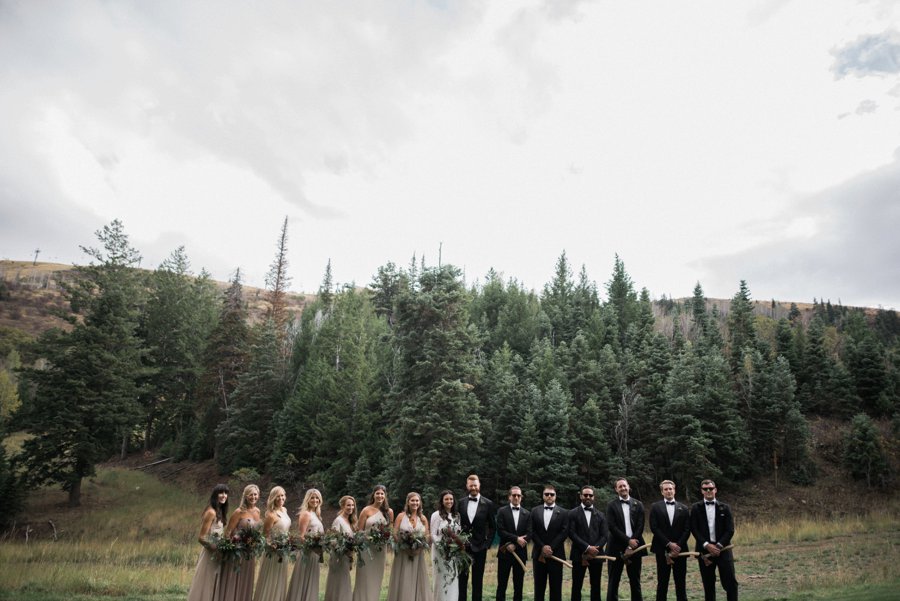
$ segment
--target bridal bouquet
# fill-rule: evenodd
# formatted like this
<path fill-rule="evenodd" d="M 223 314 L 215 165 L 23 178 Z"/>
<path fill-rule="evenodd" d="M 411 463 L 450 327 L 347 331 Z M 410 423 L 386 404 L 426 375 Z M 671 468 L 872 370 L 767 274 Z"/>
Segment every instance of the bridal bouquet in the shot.
<path fill-rule="evenodd" d="M 417 530 L 400 530 L 397 534 L 397 539 L 394 544 L 395 552 L 403 551 L 407 554 L 410 561 L 427 546 L 427 539 L 424 532 Z"/>
<path fill-rule="evenodd" d="M 220 563 L 233 562 L 235 569 L 238 569 L 240 559 L 242 559 L 242 550 L 238 545 L 231 537 L 227 537 L 220 533 L 213 533 L 208 538 L 210 548 L 213 552 L 213 559 Z"/>
<path fill-rule="evenodd" d="M 279 563 L 288 560 L 294 561 L 296 559 L 297 541 L 293 536 L 286 532 L 278 532 L 272 534 L 270 542 L 266 545 L 265 552 L 267 558 L 271 558 L 276 557 Z"/>
<path fill-rule="evenodd" d="M 356 534 L 347 534 L 341 531 L 335 530 L 330 530 L 324 535 L 323 542 L 323 547 L 328 553 L 333 562 L 345 557 L 350 561 L 351 569 L 354 555 L 357 548 L 357 538 Z"/>
<path fill-rule="evenodd" d="M 458 532 L 449 524 L 440 530 L 441 535 L 434 546 L 439 560 L 443 565 L 445 578 L 451 581 L 457 575 L 470 567 L 472 563 L 472 558 L 466 551 L 466 545 L 472 536 L 468 533 Z"/>
<path fill-rule="evenodd" d="M 322 554 L 324 550 L 324 534 L 320 532 L 307 532 L 304 539 L 297 542 L 297 549 L 301 552 L 301 561 L 306 561 L 314 554 L 318 555 L 318 562 L 322 564 Z"/>
<path fill-rule="evenodd" d="M 383 550 L 388 543 L 392 540 L 392 530 L 390 525 L 386 522 L 381 522 L 369 529 L 366 534 L 369 546 L 373 550 L 377 552 Z"/>
<path fill-rule="evenodd" d="M 241 549 L 241 555 L 243 559 L 250 559 L 258 557 L 262 554 L 267 544 L 262 529 L 262 524 L 251 526 L 246 526 L 238 528 L 231 534 L 231 540 Z"/>

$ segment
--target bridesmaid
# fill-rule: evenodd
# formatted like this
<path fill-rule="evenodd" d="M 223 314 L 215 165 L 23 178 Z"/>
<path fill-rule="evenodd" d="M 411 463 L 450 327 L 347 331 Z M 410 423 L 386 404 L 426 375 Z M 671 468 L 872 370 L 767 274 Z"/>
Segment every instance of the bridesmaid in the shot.
<path fill-rule="evenodd" d="M 287 592 L 288 560 L 278 556 L 264 556 L 261 561 L 261 565 L 254 595 L 254 601 L 284 601 Z M 276 486 L 271 489 L 267 501 L 267 508 L 263 527 L 263 531 L 267 541 L 271 542 L 273 537 L 279 534 L 287 534 L 290 528 L 291 520 L 284 506 L 286 498 L 285 490 L 281 486 Z"/>
<path fill-rule="evenodd" d="M 329 557 L 328 575 L 324 599 L 326 601 L 352 601 L 352 592 L 350 578 L 350 573 L 352 558 L 343 554 Z M 346 495 L 339 500 L 340 511 L 332 524 L 331 529 L 341 532 L 346 535 L 354 535 L 356 523 L 355 500 L 352 496 Z"/>
<path fill-rule="evenodd" d="M 385 547 L 380 551 L 371 550 L 371 557 L 366 559 L 365 564 L 358 566 L 353 594 L 353 601 L 379 601 L 384 573 L 387 552 Z M 380 484 L 375 486 L 370 496 L 369 503 L 362 511 L 359 516 L 360 529 L 367 532 L 380 524 L 393 524 L 394 514 L 389 505 L 385 486 Z"/>
<path fill-rule="evenodd" d="M 198 539 L 203 548 L 201 552 L 188 596 L 188 601 L 212 601 L 215 590 L 216 579 L 219 571 L 219 564 L 213 560 L 213 554 L 215 550 L 208 539 L 211 534 L 222 534 L 228 509 L 228 500 L 229 488 L 224 484 L 218 484 L 213 489 L 207 506 L 202 515 L 201 525 Z"/>
<path fill-rule="evenodd" d="M 387 601 L 432 601 L 432 592 L 428 578 L 424 550 L 419 550 L 411 558 L 403 553 L 395 554 L 392 568 Z M 419 531 L 427 535 L 429 531 L 428 522 L 422 512 L 422 503 L 421 496 L 414 491 L 407 494 L 404 510 L 397 516 L 394 526 L 396 538 L 400 531 Z"/>
<path fill-rule="evenodd" d="M 224 564 L 220 570 L 215 597 L 217 601 L 246 601 L 252 598 L 253 585 L 255 572 L 255 559 L 241 560 L 240 568 L 235 570 L 236 566 Z M 252 483 L 244 488 L 239 507 L 232 515 L 225 530 L 225 535 L 230 536 L 239 528 L 258 526 L 260 521 L 260 509 L 256 506 L 259 499 L 259 488 Z"/>
<path fill-rule="evenodd" d="M 287 595 L 287 601 L 319 601 L 319 580 L 321 556 L 314 552 L 304 553 L 296 560 Z M 324 530 L 321 520 L 322 495 L 317 489 L 309 489 L 305 494 L 298 517 L 298 531 L 301 542 L 310 534 L 322 534 Z"/>
<path fill-rule="evenodd" d="M 438 510 L 431 515 L 431 526 L 430 530 L 432 542 L 432 555 L 434 586 L 433 591 L 435 601 L 457 601 L 459 596 L 459 574 L 451 572 L 437 551 L 437 544 L 443 536 L 442 531 L 447 527 L 453 532 L 459 533 L 461 529 L 460 519 L 454 494 L 449 490 L 443 490 L 439 496 Z"/>

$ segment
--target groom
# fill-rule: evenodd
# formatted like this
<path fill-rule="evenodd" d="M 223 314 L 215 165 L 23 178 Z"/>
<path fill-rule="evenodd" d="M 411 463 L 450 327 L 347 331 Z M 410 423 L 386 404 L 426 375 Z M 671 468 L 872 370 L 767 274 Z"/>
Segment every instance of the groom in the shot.
<path fill-rule="evenodd" d="M 496 527 L 496 510 L 493 502 L 480 494 L 480 482 L 477 475 L 472 474 L 468 476 L 466 484 L 467 495 L 459 507 L 462 530 L 472 536 L 467 544 L 467 551 L 472 558 L 472 601 L 482 601 L 482 588 L 487 552 L 493 540 Z M 462 571 L 459 575 L 459 601 L 467 601 L 467 594 L 469 569 Z"/>

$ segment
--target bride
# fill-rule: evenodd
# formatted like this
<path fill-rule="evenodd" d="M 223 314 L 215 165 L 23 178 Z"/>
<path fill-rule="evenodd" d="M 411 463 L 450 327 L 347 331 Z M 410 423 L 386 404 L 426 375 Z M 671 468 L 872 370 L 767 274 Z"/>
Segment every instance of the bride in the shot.
<path fill-rule="evenodd" d="M 438 508 L 431 517 L 432 558 L 434 570 L 434 577 L 433 581 L 435 601 L 457 601 L 459 594 L 459 575 L 454 566 L 448 565 L 438 550 L 438 544 L 443 535 L 442 531 L 448 527 L 452 532 L 459 533 L 461 529 L 459 515 L 455 498 L 453 492 L 445 489 L 439 496 Z"/>

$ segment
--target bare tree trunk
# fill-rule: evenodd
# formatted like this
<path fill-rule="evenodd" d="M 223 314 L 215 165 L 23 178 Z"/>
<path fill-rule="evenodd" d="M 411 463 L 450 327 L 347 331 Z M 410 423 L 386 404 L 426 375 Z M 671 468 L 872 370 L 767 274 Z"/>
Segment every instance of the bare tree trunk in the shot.
<path fill-rule="evenodd" d="M 69 491 L 68 507 L 72 508 L 80 506 L 82 478 L 78 477 L 73 484 Z"/>

